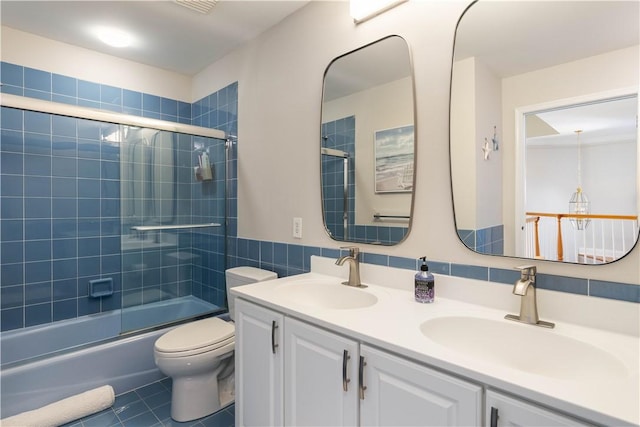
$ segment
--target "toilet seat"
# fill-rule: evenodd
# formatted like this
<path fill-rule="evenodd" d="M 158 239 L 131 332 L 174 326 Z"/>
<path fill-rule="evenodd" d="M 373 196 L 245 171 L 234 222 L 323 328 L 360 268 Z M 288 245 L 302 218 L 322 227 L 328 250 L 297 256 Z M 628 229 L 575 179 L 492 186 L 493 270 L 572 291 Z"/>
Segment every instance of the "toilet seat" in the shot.
<path fill-rule="evenodd" d="M 185 357 L 218 350 L 223 354 L 226 350 L 231 351 L 235 340 L 235 328 L 233 324 L 218 318 L 214 317 L 189 323 L 178 327 L 161 336 L 156 342 L 154 348 L 157 355 L 170 358 Z"/>

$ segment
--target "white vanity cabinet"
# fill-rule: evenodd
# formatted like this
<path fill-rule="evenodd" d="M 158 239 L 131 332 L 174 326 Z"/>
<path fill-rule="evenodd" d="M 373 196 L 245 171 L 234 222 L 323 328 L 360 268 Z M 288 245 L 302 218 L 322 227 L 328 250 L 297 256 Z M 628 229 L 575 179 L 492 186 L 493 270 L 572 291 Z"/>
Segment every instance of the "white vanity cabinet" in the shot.
<path fill-rule="evenodd" d="M 283 339 L 284 315 L 261 307 L 237 298 L 235 321 L 236 332 L 235 363 L 236 386 L 235 394 L 236 422 L 238 426 L 277 426 L 283 424 L 283 368 L 284 360 L 282 343 Z"/>
<path fill-rule="evenodd" d="M 541 426 L 552 427 L 569 426 L 574 427 L 591 426 L 575 419 L 561 415 L 557 413 L 528 402 L 491 390 L 486 390 L 486 396 L 485 411 L 486 415 L 485 422 L 486 427 L 529 426 Z"/>
<path fill-rule="evenodd" d="M 367 426 L 476 426 L 482 425 L 482 387 L 388 353 L 363 344 L 360 348 L 360 354 L 364 361 L 363 382 L 364 392 L 360 402 L 360 424 Z"/>
<path fill-rule="evenodd" d="M 401 288 L 401 278 L 412 279 L 409 271 L 365 264 L 367 275 L 383 283 L 394 283 L 394 287 L 369 284 L 365 290 L 340 285 L 344 278 L 313 272 L 231 289 L 238 302 L 238 356 L 236 360 L 236 404 L 238 425 L 263 425 L 436 426 L 579 426 L 640 425 L 638 415 L 638 352 L 638 338 L 636 329 L 599 329 L 588 326 L 594 322 L 589 313 L 580 311 L 576 324 L 560 321 L 552 330 L 504 320 L 505 310 L 442 297 L 434 304 L 415 304 L 412 289 Z M 481 283 L 443 276 L 444 287 L 450 286 L 451 295 L 472 292 L 483 302 L 485 289 Z M 336 272 L 335 260 L 324 257 L 316 267 Z M 634 316 L 625 306 L 615 304 L 625 319 Z M 532 365 L 527 358 L 535 353 L 536 359 Z"/>
<path fill-rule="evenodd" d="M 303 425 L 346 426 L 366 425 L 427 426 L 482 425 L 482 388 L 478 386 L 332 332 L 238 299 L 236 306 L 237 350 L 236 357 L 236 418 L 238 426 L 261 425 L 278 425 L 299 426 Z"/>

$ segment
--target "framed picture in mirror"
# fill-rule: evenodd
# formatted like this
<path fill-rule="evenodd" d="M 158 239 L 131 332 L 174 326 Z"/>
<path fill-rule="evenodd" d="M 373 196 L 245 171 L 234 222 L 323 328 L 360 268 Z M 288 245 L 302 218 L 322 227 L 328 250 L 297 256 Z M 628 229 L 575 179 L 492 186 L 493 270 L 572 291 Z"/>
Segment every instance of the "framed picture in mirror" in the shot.
<path fill-rule="evenodd" d="M 411 192 L 413 188 L 414 141 L 414 137 L 413 124 L 395 128 L 376 131 L 374 137 L 375 159 L 375 193 L 396 192 Z"/>

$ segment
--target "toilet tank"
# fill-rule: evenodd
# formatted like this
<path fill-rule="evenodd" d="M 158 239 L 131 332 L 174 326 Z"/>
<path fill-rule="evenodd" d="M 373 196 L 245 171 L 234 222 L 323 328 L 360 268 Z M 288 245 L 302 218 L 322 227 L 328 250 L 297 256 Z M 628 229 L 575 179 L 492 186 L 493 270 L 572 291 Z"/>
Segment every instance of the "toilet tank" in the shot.
<path fill-rule="evenodd" d="M 225 273 L 226 278 L 227 296 L 229 308 L 229 316 L 233 321 L 235 314 L 235 297 L 233 297 L 229 291 L 232 287 L 270 280 L 277 278 L 277 273 L 253 267 L 245 266 L 227 269 Z"/>

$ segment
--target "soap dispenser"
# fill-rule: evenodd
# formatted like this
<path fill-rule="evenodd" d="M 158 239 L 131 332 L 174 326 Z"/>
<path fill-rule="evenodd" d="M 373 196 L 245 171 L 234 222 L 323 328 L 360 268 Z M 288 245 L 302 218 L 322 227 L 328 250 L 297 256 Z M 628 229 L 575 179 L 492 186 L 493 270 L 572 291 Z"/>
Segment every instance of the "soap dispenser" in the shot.
<path fill-rule="evenodd" d="M 433 275 L 428 271 L 428 267 L 426 263 L 426 257 L 421 257 L 422 263 L 420 269 L 415 276 L 415 301 L 422 303 L 430 303 L 434 302 L 435 290 L 435 280 Z"/>

